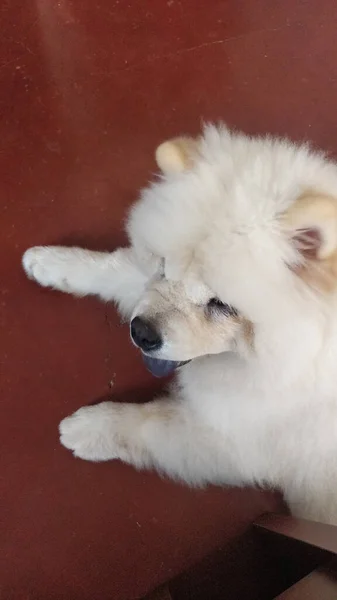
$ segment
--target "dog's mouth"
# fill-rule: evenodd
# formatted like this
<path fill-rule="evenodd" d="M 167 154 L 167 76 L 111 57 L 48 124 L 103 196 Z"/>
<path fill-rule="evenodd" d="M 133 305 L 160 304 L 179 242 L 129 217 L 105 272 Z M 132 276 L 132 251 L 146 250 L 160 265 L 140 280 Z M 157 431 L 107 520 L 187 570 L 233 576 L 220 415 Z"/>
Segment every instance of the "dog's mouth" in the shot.
<path fill-rule="evenodd" d="M 156 377 L 163 377 L 167 376 L 173 372 L 178 368 L 190 362 L 189 360 L 185 361 L 172 361 L 153 358 L 144 354 L 143 355 L 143 359 L 147 369 Z"/>

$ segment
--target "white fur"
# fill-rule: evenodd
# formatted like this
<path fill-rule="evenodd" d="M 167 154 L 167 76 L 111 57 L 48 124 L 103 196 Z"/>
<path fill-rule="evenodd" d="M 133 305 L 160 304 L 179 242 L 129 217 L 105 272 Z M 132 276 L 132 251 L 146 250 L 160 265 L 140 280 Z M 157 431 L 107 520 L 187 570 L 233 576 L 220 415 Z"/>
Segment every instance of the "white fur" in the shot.
<path fill-rule="evenodd" d="M 313 293 L 288 266 L 296 260 L 296 250 L 282 228 L 280 217 L 308 190 L 337 198 L 337 165 L 305 147 L 269 138 L 251 139 L 241 134 L 232 134 L 225 128 L 207 127 L 201 140 L 198 158 L 190 169 L 169 174 L 143 192 L 140 200 L 132 209 L 128 223 L 130 248 L 107 254 L 67 248 L 32 248 L 25 253 L 23 263 L 27 274 L 41 284 L 80 295 L 95 294 L 117 302 L 123 314 L 129 316 L 149 311 L 158 318 L 166 341 L 158 357 L 181 360 L 202 354 L 179 371 L 170 396 L 144 406 L 109 403 L 82 408 L 60 424 L 61 442 L 77 456 L 89 460 L 121 459 L 141 467 L 154 466 L 163 472 L 193 484 L 257 484 L 281 489 L 295 515 L 337 524 L 337 300 L 335 291 L 327 295 Z M 234 307 L 254 326 L 254 348 L 240 351 L 238 327 L 221 320 L 218 339 L 211 346 L 210 326 L 202 316 L 200 306 L 213 294 Z M 160 263 L 165 258 L 165 281 L 161 284 Z"/>

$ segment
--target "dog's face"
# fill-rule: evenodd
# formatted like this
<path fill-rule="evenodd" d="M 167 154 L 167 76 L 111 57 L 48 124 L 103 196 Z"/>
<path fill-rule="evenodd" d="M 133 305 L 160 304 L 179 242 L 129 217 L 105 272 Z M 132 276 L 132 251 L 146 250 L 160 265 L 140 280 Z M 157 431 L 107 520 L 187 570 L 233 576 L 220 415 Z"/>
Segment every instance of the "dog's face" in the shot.
<path fill-rule="evenodd" d="M 162 144 L 157 151 L 157 161 L 165 175 L 164 179 L 145 191 L 141 200 L 133 209 L 129 222 L 129 233 L 134 246 L 149 252 L 152 266 L 148 284 L 134 311 L 131 323 L 131 337 L 147 358 L 149 368 L 156 375 L 165 374 L 181 363 L 200 356 L 228 351 L 253 352 L 256 329 L 274 327 L 284 319 L 297 319 L 306 308 L 308 282 L 321 290 L 335 275 L 337 236 L 337 203 L 327 194 L 317 194 L 305 179 L 313 170 L 327 167 L 322 158 L 281 142 L 277 144 L 267 140 L 252 140 L 223 131 L 210 130 L 202 140 L 192 140 L 184 138 Z M 337 187 L 337 177 L 330 184 Z"/>
<path fill-rule="evenodd" d="M 214 294 L 211 289 L 198 278 L 192 266 L 185 272 L 183 277 L 170 278 L 170 267 L 177 271 L 173 265 L 168 265 L 165 259 L 160 259 L 159 267 L 135 309 L 131 325 L 131 335 L 135 344 L 142 349 L 145 354 L 162 361 L 183 362 L 208 354 L 213 354 L 235 349 L 244 337 L 248 343 L 250 333 L 249 324 L 239 313 L 235 307 L 221 301 Z M 171 368 L 163 363 L 160 368 Z"/>

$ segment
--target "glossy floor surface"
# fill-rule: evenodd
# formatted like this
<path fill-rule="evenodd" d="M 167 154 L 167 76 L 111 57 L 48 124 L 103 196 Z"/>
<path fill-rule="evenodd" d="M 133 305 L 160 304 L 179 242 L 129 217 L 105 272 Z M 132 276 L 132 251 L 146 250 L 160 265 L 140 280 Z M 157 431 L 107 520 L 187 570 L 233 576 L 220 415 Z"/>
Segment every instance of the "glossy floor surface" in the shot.
<path fill-rule="evenodd" d="M 23 251 L 31 245 L 64 243 L 111 249 L 124 240 L 123 225 L 126 211 L 154 170 L 153 150 L 160 141 L 175 134 L 198 131 L 201 120 L 224 119 L 230 124 L 252 133 L 268 131 L 301 139 L 308 137 L 329 151 L 337 153 L 337 13 L 335 0 L 197 0 L 98 0 L 10 0 L 3 0 L 1 8 L 0 67 L 1 261 L 1 473 L 2 531 L 0 536 L 2 568 L 0 576 L 4 600 L 109 600 L 126 600 L 137 597 L 244 529 L 254 516 L 276 505 L 275 499 L 257 492 L 216 490 L 192 491 L 150 473 L 139 473 L 121 464 L 91 464 L 74 459 L 58 442 L 57 422 L 80 406 L 109 393 L 114 397 L 149 398 L 155 386 L 128 340 L 128 329 L 120 326 L 113 308 L 89 299 L 79 300 L 41 289 L 25 279 L 19 262 Z"/>

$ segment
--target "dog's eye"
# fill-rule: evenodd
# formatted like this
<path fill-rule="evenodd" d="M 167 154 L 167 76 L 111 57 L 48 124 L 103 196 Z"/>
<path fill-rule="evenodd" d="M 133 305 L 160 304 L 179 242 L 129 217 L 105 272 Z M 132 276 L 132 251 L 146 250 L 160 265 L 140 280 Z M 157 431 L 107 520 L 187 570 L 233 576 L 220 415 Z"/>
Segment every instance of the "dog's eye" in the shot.
<path fill-rule="evenodd" d="M 237 316 L 238 314 L 237 310 L 233 307 L 228 304 L 222 302 L 220 299 L 216 298 L 212 298 L 212 299 L 208 301 L 207 307 L 212 311 L 215 310 L 220 311 L 228 316 Z"/>

